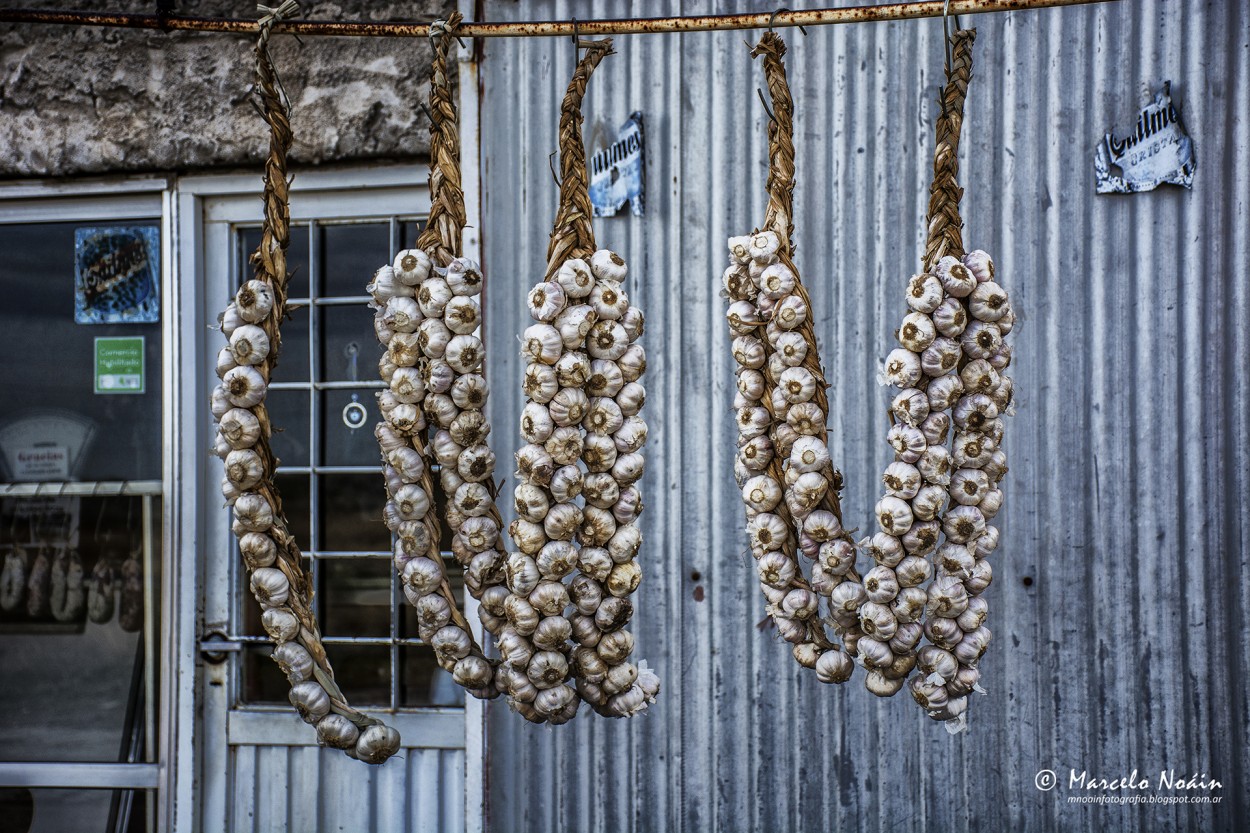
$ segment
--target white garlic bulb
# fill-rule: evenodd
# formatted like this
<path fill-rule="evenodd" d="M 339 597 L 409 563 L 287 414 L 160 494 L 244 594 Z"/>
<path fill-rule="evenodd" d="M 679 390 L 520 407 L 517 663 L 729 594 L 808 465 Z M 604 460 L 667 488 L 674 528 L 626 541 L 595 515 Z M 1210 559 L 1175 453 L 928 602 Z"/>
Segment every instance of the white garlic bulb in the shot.
<path fill-rule="evenodd" d="M 445 323 L 451 332 L 458 335 L 464 335 L 474 332 L 480 324 L 481 314 L 480 309 L 476 301 L 469 297 L 461 296 L 455 296 L 446 305 L 443 317 Z"/>
<path fill-rule="evenodd" d="M 589 264 L 595 278 L 607 281 L 621 282 L 626 278 L 628 271 L 625 261 L 617 254 L 605 249 L 600 249 L 591 256 Z"/>
<path fill-rule="evenodd" d="M 592 273 L 591 268 L 585 261 L 578 259 L 569 259 L 562 264 L 557 272 L 555 279 L 564 290 L 567 297 L 575 299 L 587 297 L 593 288 L 595 277 Z"/>
<path fill-rule="evenodd" d="M 416 292 L 416 301 L 423 315 L 427 318 L 442 318 L 448 303 L 455 296 L 446 281 L 438 277 L 434 277 L 421 282 Z"/>
<path fill-rule="evenodd" d="M 355 748 L 355 757 L 366 763 L 375 764 L 381 764 L 397 753 L 400 747 L 401 739 L 399 733 L 392 728 L 381 724 L 376 724 L 370 726 L 361 732 Z"/>
<path fill-rule="evenodd" d="M 556 281 L 538 283 L 529 293 L 527 297 L 527 304 L 532 318 L 536 321 L 546 323 L 552 322 L 565 308 L 567 304 L 567 298 L 563 287 Z"/>
<path fill-rule="evenodd" d="M 394 277 L 406 286 L 418 286 L 430 276 L 433 263 L 427 253 L 419 249 L 401 250 L 397 255 L 392 266 Z"/>
<path fill-rule="evenodd" d="M 944 299 L 945 295 L 941 282 L 935 275 L 914 275 L 910 280 L 905 295 L 907 304 L 909 308 L 916 312 L 927 314 L 934 312 Z"/>

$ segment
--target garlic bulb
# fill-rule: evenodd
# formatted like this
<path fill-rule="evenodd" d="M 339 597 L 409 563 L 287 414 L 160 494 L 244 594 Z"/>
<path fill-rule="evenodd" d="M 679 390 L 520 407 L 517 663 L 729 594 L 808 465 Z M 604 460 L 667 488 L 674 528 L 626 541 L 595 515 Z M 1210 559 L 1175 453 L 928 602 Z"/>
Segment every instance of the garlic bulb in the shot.
<path fill-rule="evenodd" d="M 248 449 L 255 445 L 259 439 L 261 433 L 259 420 L 251 411 L 243 408 L 232 408 L 220 417 L 218 425 L 219 434 L 229 445 L 233 449 Z"/>
<path fill-rule="evenodd" d="M 234 304 L 239 318 L 244 322 L 255 324 L 261 322 L 269 316 L 274 304 L 274 298 L 271 286 L 268 282 L 258 279 L 245 281 L 236 293 Z"/>
<path fill-rule="evenodd" d="M 427 318 L 442 318 L 449 301 L 455 296 L 447 282 L 438 276 L 422 281 L 418 286 L 415 297 L 422 314 Z"/>
<path fill-rule="evenodd" d="M 277 643 L 286 643 L 296 638 L 300 629 L 299 621 L 290 611 L 283 608 L 270 608 L 262 613 L 262 623 L 268 635 Z"/>
<path fill-rule="evenodd" d="M 477 302 L 471 298 L 462 296 L 455 296 L 446 305 L 443 317 L 445 323 L 450 331 L 458 335 L 465 335 L 474 332 L 480 324 L 481 313 Z"/>
<path fill-rule="evenodd" d="M 552 322 L 565 308 L 567 304 L 567 297 L 562 286 L 556 281 L 538 283 L 530 292 L 527 297 L 527 305 L 533 319 L 539 322 Z"/>
<path fill-rule="evenodd" d="M 271 506 L 263 496 L 255 493 L 246 493 L 239 497 L 235 502 L 233 506 L 234 515 L 236 524 L 245 532 L 266 532 L 273 524 L 274 519 Z"/>
<path fill-rule="evenodd" d="M 235 329 L 230 337 L 229 348 L 235 362 L 239 365 L 258 365 L 265 361 L 270 351 L 270 340 L 264 330 L 253 324 L 244 324 Z"/>
<path fill-rule="evenodd" d="M 402 250 L 397 254 L 392 267 L 394 277 L 404 285 L 413 287 L 421 285 L 430 275 L 432 267 L 432 261 L 427 253 L 419 249 Z"/>
<path fill-rule="evenodd" d="M 376 724 L 370 726 L 361 733 L 355 748 L 355 756 L 361 761 L 372 764 L 381 764 L 399 751 L 401 740 L 399 734 L 396 730 L 381 724 Z"/>
<path fill-rule="evenodd" d="M 290 585 L 288 580 L 281 570 L 270 567 L 263 567 L 253 571 L 251 577 L 250 584 L 253 594 L 262 605 L 275 606 L 281 606 L 287 601 L 290 590 Z"/>
<path fill-rule="evenodd" d="M 945 295 L 940 279 L 933 275 L 915 275 L 910 280 L 905 295 L 907 304 L 910 309 L 918 313 L 927 314 L 933 313 L 943 301 Z"/>
<path fill-rule="evenodd" d="M 275 562 L 277 555 L 277 548 L 272 538 L 266 534 L 255 532 L 248 532 L 240 537 L 239 542 L 240 551 L 249 569 L 254 570 L 258 568 L 271 566 Z"/>
<path fill-rule="evenodd" d="M 554 365 L 562 354 L 563 342 L 558 331 L 550 325 L 541 323 L 529 326 L 522 335 L 522 355 L 533 361 L 548 365 Z"/>
<path fill-rule="evenodd" d="M 957 258 L 948 255 L 940 260 L 935 269 L 935 273 L 947 295 L 956 298 L 963 298 L 969 295 L 976 286 L 977 282 L 970 269 Z"/>
<path fill-rule="evenodd" d="M 253 366 L 238 366 L 228 371 L 223 378 L 222 385 L 227 399 L 233 407 L 249 409 L 254 407 L 263 401 L 266 394 L 267 384 L 263 376 Z"/>

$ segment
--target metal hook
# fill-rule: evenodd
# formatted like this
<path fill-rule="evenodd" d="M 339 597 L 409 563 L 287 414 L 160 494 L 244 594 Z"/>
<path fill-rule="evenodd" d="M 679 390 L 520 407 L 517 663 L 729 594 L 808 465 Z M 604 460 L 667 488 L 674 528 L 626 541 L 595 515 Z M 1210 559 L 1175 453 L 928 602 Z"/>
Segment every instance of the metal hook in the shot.
<path fill-rule="evenodd" d="M 433 46 L 438 39 L 451 34 L 446 20 L 441 18 L 434 21 L 430 24 L 429 37 Z M 468 48 L 460 35 L 456 34 L 454 37 L 462 48 Z"/>
<path fill-rule="evenodd" d="M 949 14 L 950 0 L 945 0 L 943 10 L 943 21 L 944 41 L 946 60 L 946 69 L 949 74 L 952 64 L 952 38 L 949 27 Z M 956 28 L 958 28 L 958 17 L 954 16 Z"/>
<path fill-rule="evenodd" d="M 573 33 L 571 37 L 575 52 L 575 65 L 580 59 L 580 39 L 577 18 L 571 18 Z"/>
<path fill-rule="evenodd" d="M 768 26 L 768 31 L 773 33 L 775 21 L 778 15 L 782 13 L 792 11 L 787 7 L 780 7 L 770 15 Z M 807 35 L 806 29 L 801 25 L 797 27 L 801 33 L 805 36 Z"/>
<path fill-rule="evenodd" d="M 770 108 L 763 94 L 762 89 L 757 87 L 757 94 L 765 111 L 772 122 L 776 123 L 777 120 L 773 112 Z"/>

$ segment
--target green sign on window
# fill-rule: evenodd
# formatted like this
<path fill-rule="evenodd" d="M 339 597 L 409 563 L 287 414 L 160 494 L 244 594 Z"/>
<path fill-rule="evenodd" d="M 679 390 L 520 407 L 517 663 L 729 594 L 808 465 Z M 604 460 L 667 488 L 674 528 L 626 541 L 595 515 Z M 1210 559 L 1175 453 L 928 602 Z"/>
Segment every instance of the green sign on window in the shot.
<path fill-rule="evenodd" d="M 141 394 L 145 392 L 145 336 L 128 336 L 124 337 L 95 337 L 94 390 L 95 394 Z"/>

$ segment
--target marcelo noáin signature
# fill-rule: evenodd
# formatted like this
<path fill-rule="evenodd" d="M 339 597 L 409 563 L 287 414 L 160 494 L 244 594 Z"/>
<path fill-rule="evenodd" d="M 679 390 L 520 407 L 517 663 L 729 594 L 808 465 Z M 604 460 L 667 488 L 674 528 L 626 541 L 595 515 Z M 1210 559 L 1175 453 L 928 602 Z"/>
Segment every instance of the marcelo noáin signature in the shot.
<path fill-rule="evenodd" d="M 1112 779 L 1092 777 L 1083 769 L 1078 775 L 1075 769 L 1070 769 L 1069 789 L 1102 790 L 1106 791 L 1147 790 L 1153 788 L 1150 780 L 1135 769 L 1127 776 Z M 1194 773 L 1187 778 L 1184 773 L 1169 769 L 1160 771 L 1157 782 L 1153 786 L 1157 790 L 1213 791 L 1223 788 L 1222 783 L 1205 773 Z"/>

